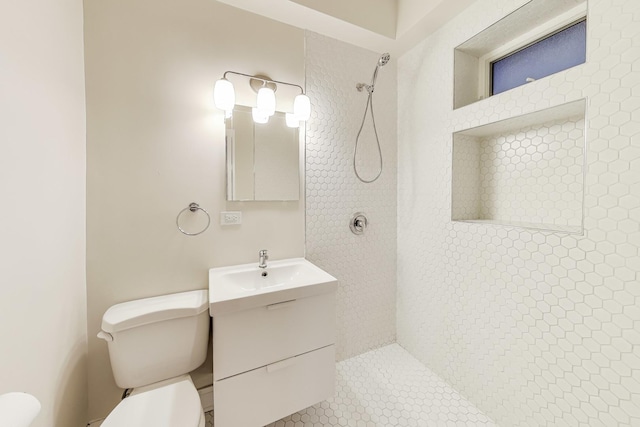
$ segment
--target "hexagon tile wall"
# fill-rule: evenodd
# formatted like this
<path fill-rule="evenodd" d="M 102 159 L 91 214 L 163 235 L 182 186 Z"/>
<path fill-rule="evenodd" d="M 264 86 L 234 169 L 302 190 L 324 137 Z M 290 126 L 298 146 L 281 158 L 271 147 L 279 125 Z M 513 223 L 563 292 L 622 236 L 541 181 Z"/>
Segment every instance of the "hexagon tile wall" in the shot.
<path fill-rule="evenodd" d="M 587 63 L 453 111 L 453 48 L 526 2 L 522 0 L 481 0 L 401 58 L 398 65 L 399 103 L 398 247 L 398 342 L 501 426 L 640 426 L 640 0 L 589 0 Z M 452 133 L 579 99 L 587 98 L 586 128 L 587 162 L 584 204 L 584 235 L 573 235 L 557 231 L 539 231 L 493 224 L 451 222 Z"/>
<path fill-rule="evenodd" d="M 306 169 L 306 257 L 335 276 L 339 282 L 337 294 L 337 358 L 340 360 L 395 341 L 396 249 L 396 68 L 394 59 L 379 72 L 374 99 L 375 115 L 384 161 L 384 169 L 380 178 L 372 184 L 364 184 L 357 180 L 352 169 L 352 157 L 355 141 L 367 100 L 366 92 L 358 92 L 355 85 L 360 82 L 369 83 L 380 54 L 369 51 L 313 33 L 306 34 L 306 77 L 307 93 L 313 101 L 312 118 L 307 122 Z M 360 142 L 358 158 L 360 173 L 368 180 L 377 173 L 378 155 L 369 115 Z M 351 216 L 360 210 L 368 216 L 369 225 L 365 233 L 358 236 L 351 233 L 349 223 Z"/>
<path fill-rule="evenodd" d="M 582 232 L 583 208 L 583 176 L 584 118 L 574 117 L 535 126 L 526 127 L 517 131 L 477 138 L 461 137 L 458 133 L 453 140 L 452 181 L 452 219 L 482 221 L 560 231 Z"/>

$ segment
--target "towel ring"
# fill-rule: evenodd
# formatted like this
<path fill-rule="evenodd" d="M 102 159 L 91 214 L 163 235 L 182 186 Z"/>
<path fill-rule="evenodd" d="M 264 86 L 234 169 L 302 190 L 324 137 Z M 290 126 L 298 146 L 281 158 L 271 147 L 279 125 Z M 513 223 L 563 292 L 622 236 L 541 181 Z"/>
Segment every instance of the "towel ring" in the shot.
<path fill-rule="evenodd" d="M 176 218 L 176 224 L 180 232 L 188 236 L 195 236 L 200 234 L 206 231 L 210 227 L 211 219 L 209 213 L 203 208 L 199 206 L 200 205 L 192 201 L 189 206 L 180 211 Z M 200 210 L 206 214 L 208 222 L 204 229 L 198 232 L 194 233 L 190 233 L 181 228 L 179 223 L 180 217 L 187 210 L 194 212 Z"/>

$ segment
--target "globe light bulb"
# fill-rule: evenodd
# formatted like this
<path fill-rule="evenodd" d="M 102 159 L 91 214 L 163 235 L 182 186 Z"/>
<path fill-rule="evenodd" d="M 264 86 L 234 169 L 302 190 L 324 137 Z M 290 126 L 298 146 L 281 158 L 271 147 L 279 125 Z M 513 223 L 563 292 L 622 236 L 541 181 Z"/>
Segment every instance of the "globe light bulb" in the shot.
<path fill-rule="evenodd" d="M 263 87 L 258 91 L 257 100 L 257 108 L 262 112 L 268 116 L 272 116 L 275 112 L 276 105 L 276 101 L 275 94 L 273 90 L 267 87 Z"/>
<path fill-rule="evenodd" d="M 299 128 L 300 126 L 300 122 L 295 115 L 296 114 L 290 113 L 286 113 L 285 117 L 286 121 L 286 125 L 291 128 Z"/>
<path fill-rule="evenodd" d="M 217 108 L 223 110 L 228 113 L 232 111 L 235 105 L 235 93 L 233 85 L 229 80 L 223 78 L 217 81 L 214 88 L 214 103 Z"/>
<path fill-rule="evenodd" d="M 311 107 L 310 100 L 305 94 L 299 94 L 294 100 L 294 114 L 299 121 L 307 121 L 310 117 Z"/>
<path fill-rule="evenodd" d="M 252 117 L 255 123 L 261 124 L 265 124 L 267 123 L 269 119 L 269 115 L 268 115 L 262 111 L 255 107 L 253 107 L 252 110 Z"/>

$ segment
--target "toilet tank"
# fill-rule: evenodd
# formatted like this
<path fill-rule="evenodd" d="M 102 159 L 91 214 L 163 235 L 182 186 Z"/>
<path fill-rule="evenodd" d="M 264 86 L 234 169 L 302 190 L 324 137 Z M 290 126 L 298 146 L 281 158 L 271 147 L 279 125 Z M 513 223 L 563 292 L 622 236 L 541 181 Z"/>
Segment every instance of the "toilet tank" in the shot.
<path fill-rule="evenodd" d="M 113 374 L 117 385 L 122 388 L 135 388 L 185 374 L 199 367 L 206 359 L 209 334 L 208 291 L 199 290 L 130 301 L 112 306 L 104 314 L 102 322 L 102 330 L 97 336 L 107 341 Z"/>

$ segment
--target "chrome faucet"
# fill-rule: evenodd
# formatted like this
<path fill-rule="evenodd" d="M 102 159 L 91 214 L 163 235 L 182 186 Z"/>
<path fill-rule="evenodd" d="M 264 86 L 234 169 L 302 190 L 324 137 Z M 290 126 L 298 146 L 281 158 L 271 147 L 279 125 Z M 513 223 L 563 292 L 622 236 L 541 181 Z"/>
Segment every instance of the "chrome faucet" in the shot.
<path fill-rule="evenodd" d="M 267 266 L 266 262 L 269 258 L 267 252 L 267 250 L 260 250 L 259 253 L 259 268 L 265 269 Z"/>

